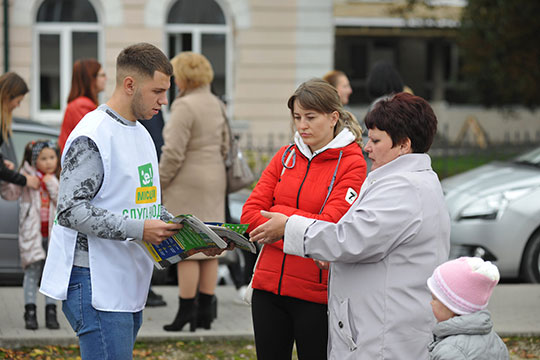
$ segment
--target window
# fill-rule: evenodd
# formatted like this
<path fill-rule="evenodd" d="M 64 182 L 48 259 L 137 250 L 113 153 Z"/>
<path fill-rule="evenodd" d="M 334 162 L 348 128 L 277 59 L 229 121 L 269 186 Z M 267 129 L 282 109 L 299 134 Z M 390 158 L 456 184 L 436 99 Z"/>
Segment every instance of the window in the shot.
<path fill-rule="evenodd" d="M 335 68 L 345 72 L 349 78 L 353 92 L 349 100 L 351 105 L 358 105 L 369 104 L 370 101 L 367 95 L 366 85 L 369 72 L 373 65 L 380 60 L 385 60 L 396 66 L 398 62 L 399 54 L 399 49 L 396 39 L 380 37 L 376 38 L 372 37 L 341 35 L 338 33 L 335 40 L 335 52 L 334 56 Z"/>
<path fill-rule="evenodd" d="M 372 29 L 373 35 L 365 34 L 365 29 L 336 27 L 335 52 L 334 56 L 336 69 L 342 70 L 348 75 L 353 92 L 350 98 L 350 105 L 364 105 L 369 104 L 370 100 L 367 95 L 366 84 L 370 70 L 377 61 L 384 60 L 392 64 L 400 74 L 405 85 L 411 88 L 415 94 L 431 101 L 437 101 L 444 100 L 451 103 L 461 104 L 475 102 L 476 100 L 462 74 L 462 62 L 457 45 L 452 37 L 445 37 L 427 36 L 419 30 L 410 31 L 408 36 L 389 36 L 389 31 L 383 29 L 378 32 Z"/>
<path fill-rule="evenodd" d="M 33 69 L 35 92 L 32 98 L 32 113 L 35 118 L 49 123 L 60 124 L 62 119 L 71 84 L 71 76 L 73 64 L 76 60 L 83 58 L 93 58 L 100 59 L 101 29 L 95 9 L 88 0 L 44 0 L 38 8 L 34 29 L 35 55 L 36 61 Z"/>
<path fill-rule="evenodd" d="M 212 85 L 212 92 L 226 102 L 231 102 L 231 83 L 230 79 L 231 69 L 231 38 L 225 15 L 219 4 L 213 0 L 200 0 L 196 1 L 178 0 L 172 6 L 168 14 L 166 31 L 167 35 L 168 56 L 172 58 L 182 51 L 191 51 L 204 54 L 212 65 L 214 72 L 214 79 Z M 177 92 L 176 86 L 172 82 L 169 94 L 169 104 L 171 104 Z"/>

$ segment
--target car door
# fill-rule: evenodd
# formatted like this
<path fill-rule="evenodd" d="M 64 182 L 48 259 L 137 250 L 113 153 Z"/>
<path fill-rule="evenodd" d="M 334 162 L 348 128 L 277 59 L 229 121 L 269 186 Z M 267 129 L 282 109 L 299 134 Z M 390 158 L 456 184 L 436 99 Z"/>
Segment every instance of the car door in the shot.
<path fill-rule="evenodd" d="M 19 277 L 21 272 L 19 251 L 18 248 L 18 201 L 8 201 L 0 198 L 0 217 L 3 221 L 0 221 L 0 280 L 6 277 L 6 281 L 10 283 Z M 1 149 L 4 159 L 12 161 L 16 167 L 18 166 L 13 146 L 10 138 L 9 142 L 4 142 Z"/>
<path fill-rule="evenodd" d="M 22 272 L 18 244 L 18 227 L 19 201 L 7 201 L 0 198 L 0 241 L 0 285 L 17 285 L 22 283 Z M 13 162 L 16 168 L 20 167 L 20 162 L 23 156 L 24 148 L 29 141 L 43 139 L 51 140 L 57 142 L 58 130 L 53 128 L 48 128 L 44 126 L 31 123 L 19 123 L 13 122 L 13 132 L 11 138 L 3 144 L 1 150 L 4 158 Z"/>

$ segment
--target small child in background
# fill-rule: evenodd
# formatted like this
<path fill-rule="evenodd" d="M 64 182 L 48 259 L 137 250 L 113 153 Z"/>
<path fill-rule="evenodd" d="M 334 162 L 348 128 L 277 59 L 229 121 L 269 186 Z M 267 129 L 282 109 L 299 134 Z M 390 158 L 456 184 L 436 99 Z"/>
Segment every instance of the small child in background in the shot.
<path fill-rule="evenodd" d="M 477 257 L 461 257 L 461 258 L 449 261 L 436 268 L 432 276 L 427 281 L 428 286 L 432 293 L 432 310 L 438 322 L 433 330 L 434 340 L 429 346 L 430 359 L 443 360 L 469 359 L 488 360 L 509 359 L 508 351 L 503 341 L 493 330 L 493 325 L 490 312 L 486 309 L 490 296 L 500 277 L 497 267 L 489 262 Z"/>
<path fill-rule="evenodd" d="M 0 187 L 0 195 L 7 200 L 15 200 L 20 199 L 19 206 L 19 247 L 22 266 L 24 270 L 23 288 L 24 294 L 25 311 L 24 316 L 26 329 L 34 330 L 38 328 L 36 313 L 36 298 L 47 249 L 49 235 L 54 220 L 57 201 L 59 182 L 58 178 L 59 164 L 57 152 L 55 144 L 46 140 L 40 140 L 29 142 L 25 148 L 23 160 L 20 171 L 25 174 L 36 176 L 40 179 L 41 184 L 39 190 L 35 190 L 28 187 L 23 187 L 3 181 Z M 59 329 L 56 312 L 56 300 L 46 297 L 46 308 L 45 313 L 46 327 L 50 329 Z"/>

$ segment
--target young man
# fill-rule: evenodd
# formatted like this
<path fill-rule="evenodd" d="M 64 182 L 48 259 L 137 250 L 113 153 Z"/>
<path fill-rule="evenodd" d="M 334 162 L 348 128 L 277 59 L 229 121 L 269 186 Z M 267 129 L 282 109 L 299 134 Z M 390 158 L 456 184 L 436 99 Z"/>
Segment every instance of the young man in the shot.
<path fill-rule="evenodd" d="M 141 247 L 131 240 L 138 238 L 157 245 L 180 229 L 179 225 L 165 223 L 171 215 L 160 206 L 161 195 L 156 151 L 150 135 L 137 120 L 151 119 L 167 101 L 166 92 L 169 87 L 172 68 L 166 56 L 155 46 L 145 43 L 139 43 L 126 48 L 118 55 L 116 67 L 116 88 L 110 100 L 85 116 L 69 136 L 64 149 L 57 212 L 57 222 L 53 228 L 40 291 L 49 296 L 63 301 L 63 311 L 78 337 L 82 359 L 131 359 L 134 342 L 142 321 L 142 314 L 150 283 L 153 265 Z"/>

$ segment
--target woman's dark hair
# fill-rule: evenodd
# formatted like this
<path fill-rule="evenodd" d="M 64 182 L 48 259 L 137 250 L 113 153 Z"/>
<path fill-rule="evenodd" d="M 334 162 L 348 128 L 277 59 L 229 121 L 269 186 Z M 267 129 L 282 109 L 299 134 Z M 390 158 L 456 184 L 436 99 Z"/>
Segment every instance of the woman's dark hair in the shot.
<path fill-rule="evenodd" d="M 428 151 L 433 141 L 437 128 L 437 119 L 430 105 L 423 98 L 406 93 L 399 93 L 389 98 L 380 100 L 367 115 L 365 119 L 365 124 L 368 129 L 376 128 L 380 130 L 388 133 L 392 140 L 393 146 L 400 144 L 409 137 L 413 153 L 424 153 Z"/>
<path fill-rule="evenodd" d="M 396 69 L 387 61 L 380 61 L 375 63 L 368 76 L 366 86 L 367 95 L 371 102 L 372 101 L 378 98 L 386 95 L 390 95 L 394 93 L 403 92 L 404 84 L 400 75 Z"/>
<path fill-rule="evenodd" d="M 1 131 L 1 136 L 5 142 L 11 134 L 12 118 L 12 113 L 9 108 L 11 100 L 12 100 L 19 96 L 24 95 L 29 91 L 27 84 L 19 75 L 13 72 L 8 72 L 0 76 L 0 109 Z"/>
<path fill-rule="evenodd" d="M 68 98 L 68 103 L 81 96 L 89 97 L 97 106 L 98 102 L 96 84 L 98 73 L 102 66 L 96 59 L 79 59 L 73 65 L 71 89 Z"/>

